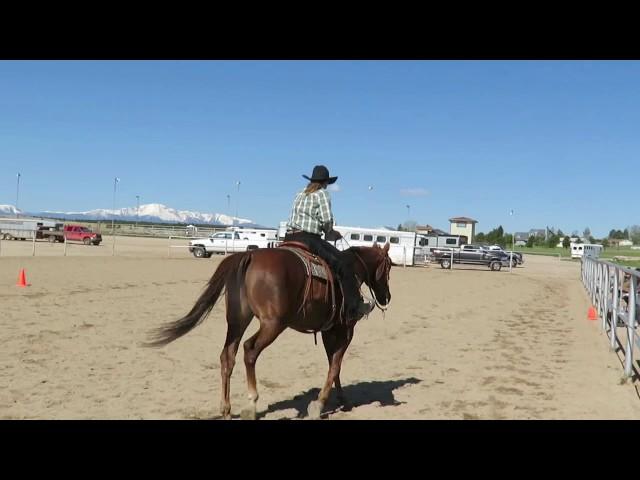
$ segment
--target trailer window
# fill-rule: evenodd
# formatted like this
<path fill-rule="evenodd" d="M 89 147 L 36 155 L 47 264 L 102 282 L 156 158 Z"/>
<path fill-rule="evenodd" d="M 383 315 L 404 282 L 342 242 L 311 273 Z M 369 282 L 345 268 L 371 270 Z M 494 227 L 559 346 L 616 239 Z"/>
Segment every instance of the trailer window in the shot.
<path fill-rule="evenodd" d="M 360 240 L 360 234 L 357 234 L 353 233 L 350 235 L 350 239 L 353 240 Z"/>
<path fill-rule="evenodd" d="M 377 236 L 376 238 L 376 242 L 381 243 L 385 243 L 386 241 L 386 237 L 384 236 Z"/>
<path fill-rule="evenodd" d="M 398 244 L 399 242 L 399 237 L 391 237 L 390 239 L 390 243 L 394 244 Z M 423 242 L 423 240 L 420 241 Z M 422 242 L 421 245 L 423 245 Z"/>
<path fill-rule="evenodd" d="M 449 245 L 455 245 L 456 243 L 456 239 L 454 238 L 447 238 L 446 240 L 446 244 Z"/>
<path fill-rule="evenodd" d="M 363 238 L 364 241 L 371 241 L 373 240 L 373 236 L 371 235 L 364 235 Z"/>
<path fill-rule="evenodd" d="M 425 246 L 428 245 L 428 240 L 424 238 L 421 238 L 419 241 L 419 245 L 421 246 Z M 393 243 L 397 243 L 392 240 L 397 237 L 392 237 L 391 242 Z"/>

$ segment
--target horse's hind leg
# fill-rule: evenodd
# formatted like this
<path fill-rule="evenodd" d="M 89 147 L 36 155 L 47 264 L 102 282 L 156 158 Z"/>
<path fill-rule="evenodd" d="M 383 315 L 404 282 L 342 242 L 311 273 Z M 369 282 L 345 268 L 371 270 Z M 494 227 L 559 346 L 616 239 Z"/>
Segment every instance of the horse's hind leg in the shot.
<path fill-rule="evenodd" d="M 230 418 L 231 407 L 230 400 L 230 380 L 233 369 L 235 365 L 235 359 L 242 336 L 251 320 L 252 316 L 239 318 L 235 317 L 230 318 L 228 313 L 228 326 L 225 344 L 220 356 L 222 388 L 220 410 L 222 417 L 226 419 Z"/>
<path fill-rule="evenodd" d="M 233 369 L 235 365 L 235 359 L 240 342 L 245 331 L 254 316 L 247 303 L 235 289 L 228 289 L 226 300 L 226 313 L 228 328 L 224 347 L 221 353 L 220 358 L 222 388 L 220 409 L 222 417 L 226 419 L 230 418 L 231 407 L 230 400 L 230 380 Z"/>
<path fill-rule="evenodd" d="M 257 390 L 255 367 L 257 359 L 261 352 L 275 340 L 286 327 L 280 322 L 276 320 L 265 320 L 261 319 L 261 324 L 257 333 L 247 340 L 244 344 L 244 356 L 247 378 L 249 406 L 241 411 L 241 417 L 245 419 L 256 420 L 256 404 L 259 397 Z"/>

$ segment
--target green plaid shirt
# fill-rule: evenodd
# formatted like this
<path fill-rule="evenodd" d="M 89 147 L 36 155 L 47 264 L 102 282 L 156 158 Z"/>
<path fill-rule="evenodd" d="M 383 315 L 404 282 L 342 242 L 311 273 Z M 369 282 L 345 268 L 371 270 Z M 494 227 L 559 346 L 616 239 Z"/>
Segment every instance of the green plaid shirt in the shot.
<path fill-rule="evenodd" d="M 301 230 L 315 234 L 319 234 L 323 231 L 330 231 L 333 226 L 333 215 L 331 209 L 331 201 L 329 193 L 324 188 L 309 194 L 305 194 L 304 190 L 297 194 L 293 204 L 289 221 L 287 225 L 289 228 Z"/>

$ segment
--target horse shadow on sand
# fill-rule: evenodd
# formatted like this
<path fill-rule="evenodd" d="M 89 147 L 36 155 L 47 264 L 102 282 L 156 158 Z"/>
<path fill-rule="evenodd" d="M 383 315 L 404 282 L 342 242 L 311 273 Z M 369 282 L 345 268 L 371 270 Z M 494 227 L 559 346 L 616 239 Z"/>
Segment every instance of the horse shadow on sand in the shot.
<path fill-rule="evenodd" d="M 404 386 L 420 383 L 422 381 L 414 377 L 406 378 L 406 379 L 383 381 L 362 382 L 350 385 L 343 385 L 343 390 L 349 404 L 346 408 L 338 405 L 336 393 L 334 387 L 320 417 L 325 418 L 329 415 L 338 411 L 349 411 L 354 408 L 379 402 L 381 407 L 396 406 L 406 403 L 397 401 L 393 393 L 397 389 Z M 303 418 L 307 416 L 309 404 L 317 399 L 320 389 L 314 387 L 290 399 L 270 404 L 267 409 L 258 413 L 258 418 L 262 418 L 271 413 L 291 409 L 295 409 L 297 413 L 294 418 Z"/>

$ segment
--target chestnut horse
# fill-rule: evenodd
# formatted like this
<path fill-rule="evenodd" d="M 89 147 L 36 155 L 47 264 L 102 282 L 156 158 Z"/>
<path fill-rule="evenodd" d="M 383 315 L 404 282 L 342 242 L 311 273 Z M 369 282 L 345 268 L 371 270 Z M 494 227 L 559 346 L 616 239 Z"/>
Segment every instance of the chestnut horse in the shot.
<path fill-rule="evenodd" d="M 222 261 L 214 273 L 205 290 L 185 317 L 155 330 L 151 342 L 146 346 L 163 346 L 184 335 L 203 321 L 216 302 L 226 286 L 226 303 L 227 335 L 220 358 L 222 385 L 221 415 L 225 418 L 231 418 L 230 380 L 240 342 L 254 315 L 259 319 L 260 327 L 257 333 L 244 342 L 244 358 L 248 388 L 249 406 L 240 414 L 243 419 L 255 419 L 258 396 L 255 367 L 258 356 L 288 327 L 305 333 L 322 331 L 322 338 L 329 363 L 328 376 L 316 402 L 312 402 L 308 410 L 310 418 L 319 418 L 335 382 L 339 402 L 343 405 L 347 404 L 339 377 L 343 357 L 353 337 L 354 328 L 337 319 L 329 328 L 326 321 L 332 316 L 331 296 L 327 293 L 328 282 L 313 278 L 304 311 L 300 313 L 305 292 L 306 270 L 302 262 L 294 252 L 283 248 L 269 248 L 233 254 Z M 391 261 L 388 255 L 389 243 L 382 247 L 351 247 L 343 252 L 345 261 L 352 262 L 359 286 L 365 283 L 373 294 L 378 307 L 387 305 L 391 298 L 389 287 L 389 276 Z M 336 286 L 336 300 L 341 301 L 340 289 Z"/>

